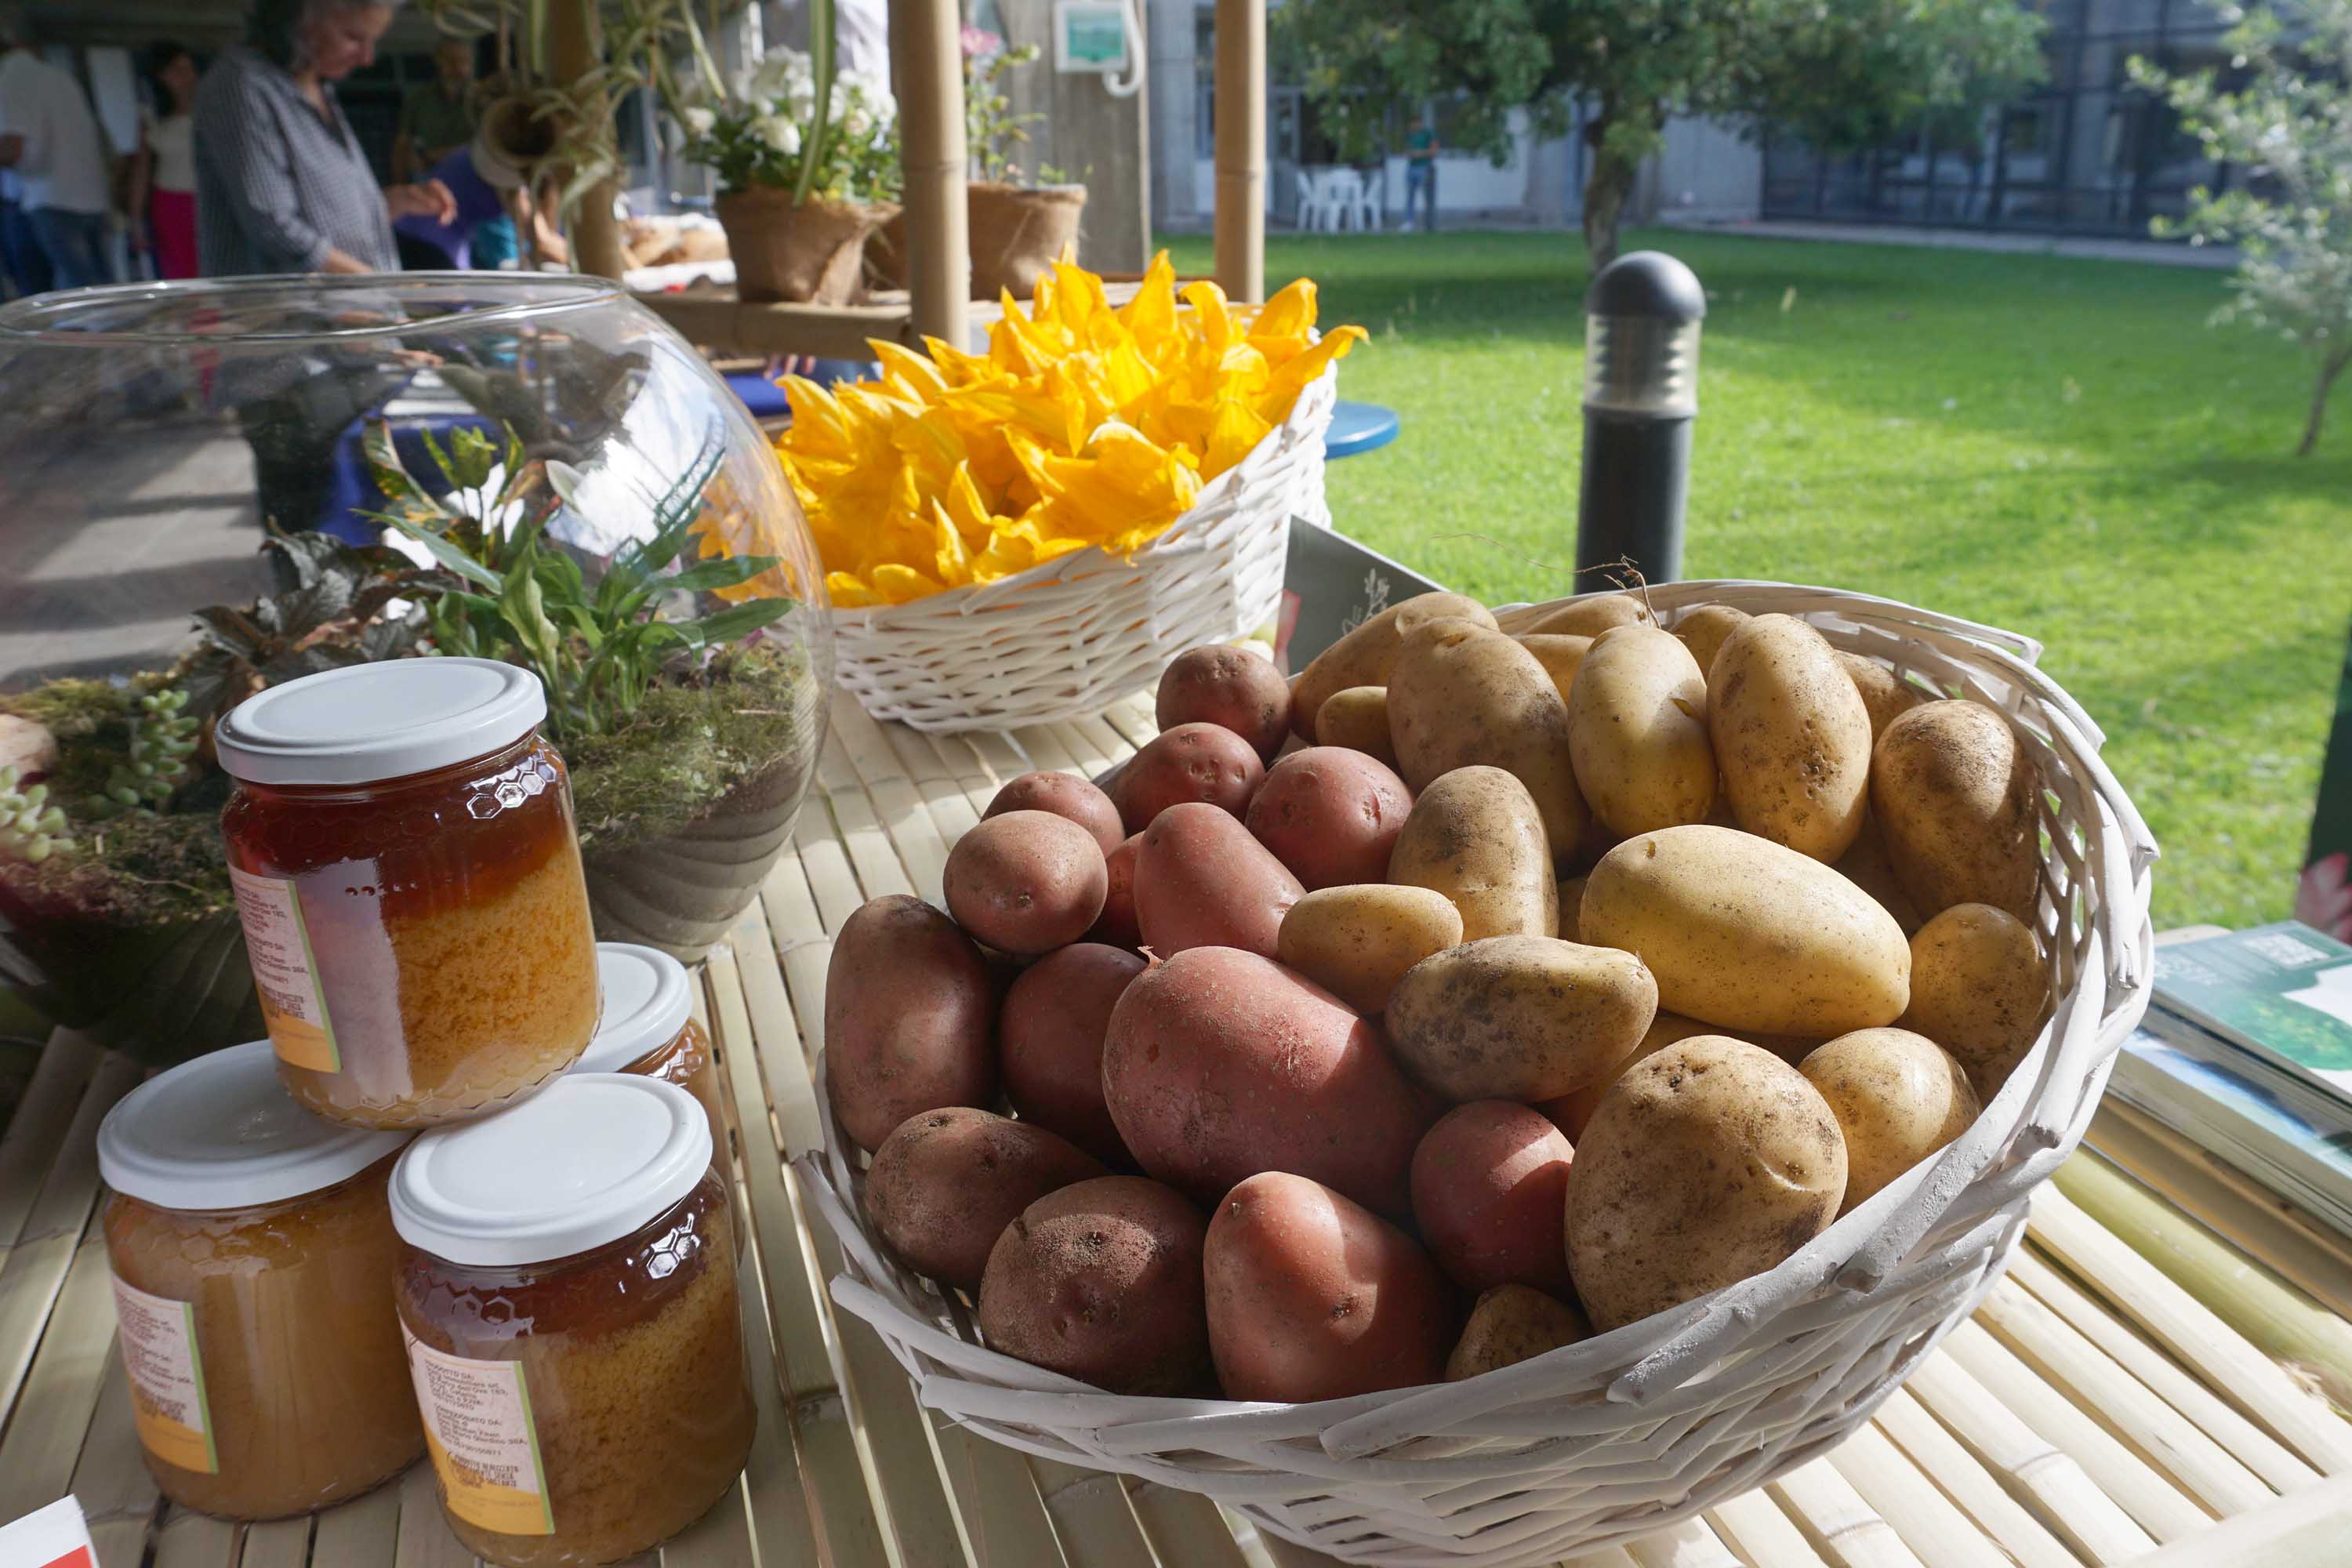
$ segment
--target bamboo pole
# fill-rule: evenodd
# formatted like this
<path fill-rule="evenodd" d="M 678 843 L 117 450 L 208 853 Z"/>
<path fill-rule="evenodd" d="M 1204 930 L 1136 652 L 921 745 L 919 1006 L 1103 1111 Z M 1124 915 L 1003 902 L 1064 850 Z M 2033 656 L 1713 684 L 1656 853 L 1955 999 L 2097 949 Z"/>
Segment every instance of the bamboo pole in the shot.
<path fill-rule="evenodd" d="M 1264 240 L 1265 184 L 1266 0 L 1215 0 L 1214 161 L 1215 164 L 1214 251 L 1216 279 L 1231 300 L 1255 301 L 1265 298 Z"/>
<path fill-rule="evenodd" d="M 890 0 L 889 28 L 900 111 L 911 314 L 914 330 L 965 350 L 971 286 L 966 188 L 967 153 L 959 13 L 954 0 Z"/>
<path fill-rule="evenodd" d="M 582 198 L 572 222 L 573 265 L 581 271 L 618 280 L 627 266 L 619 224 L 612 212 L 617 186 L 609 177 L 592 186 Z M 601 62 L 602 40 L 595 0 L 567 0 L 555 7 L 550 19 L 550 70 L 558 83 L 570 88 L 595 69 Z"/>

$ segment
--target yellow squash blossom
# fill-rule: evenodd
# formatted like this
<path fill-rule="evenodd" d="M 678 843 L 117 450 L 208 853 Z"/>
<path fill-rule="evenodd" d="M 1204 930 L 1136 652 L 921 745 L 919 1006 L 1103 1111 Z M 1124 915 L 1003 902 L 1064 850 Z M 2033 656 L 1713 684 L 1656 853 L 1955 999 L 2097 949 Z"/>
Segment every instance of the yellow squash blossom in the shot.
<path fill-rule="evenodd" d="M 1232 305 L 1213 282 L 1178 283 L 1163 252 L 1129 301 L 1112 309 L 1100 279 L 1066 258 L 1039 276 L 1026 310 L 1008 295 L 983 354 L 926 339 L 927 354 L 877 341 L 880 380 L 826 390 L 796 376 L 783 382 L 793 419 L 777 450 L 821 552 L 833 601 L 842 608 L 900 604 L 961 585 L 992 583 L 1091 545 L 1125 557 L 1146 545 L 1194 504 L 1203 485 L 1238 464 L 1285 418 L 1303 389 L 1366 334 L 1349 325 L 1316 337 L 1317 289 L 1301 279 L 1259 307 Z M 735 547 L 740 526 L 705 533 L 705 554 Z"/>

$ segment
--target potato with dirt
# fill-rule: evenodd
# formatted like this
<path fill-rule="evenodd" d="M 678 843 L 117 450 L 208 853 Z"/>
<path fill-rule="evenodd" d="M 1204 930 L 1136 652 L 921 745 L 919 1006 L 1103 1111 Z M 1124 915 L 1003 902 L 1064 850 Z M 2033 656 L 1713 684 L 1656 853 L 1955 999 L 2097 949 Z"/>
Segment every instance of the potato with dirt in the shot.
<path fill-rule="evenodd" d="M 1125 836 L 1117 806 L 1101 788 L 1076 774 L 1040 770 L 1021 775 L 1001 787 L 982 815 L 984 820 L 1018 810 L 1042 811 L 1066 817 L 1087 829 L 1107 857 L 1116 848 Z"/>
<path fill-rule="evenodd" d="M 1572 1143 L 1580 1139 L 1594 1110 L 1618 1078 L 1634 1063 L 1685 1038 L 1720 1032 L 1718 1026 L 1661 1010 L 1633 1048 L 1598 1078 L 1580 1089 L 1536 1103 L 1535 1108 L 1553 1122 Z"/>
<path fill-rule="evenodd" d="M 1835 1220 L 1847 1184 L 1847 1154 L 1837 1120 L 1826 1101 L 1798 1070 L 1760 1047 L 1721 1036 L 1698 1036 L 1680 1042 L 1635 1063 L 1603 1097 L 1577 1148 L 1567 1185 L 1564 1239 L 1578 1295 L 1597 1331 L 1607 1332 L 1768 1270 L 1795 1253 Z"/>
<path fill-rule="evenodd" d="M 984 819 L 961 836 L 949 853 L 943 874 L 944 894 L 950 913 L 970 936 L 1004 952 L 1024 956 L 1041 954 L 1080 940 L 1100 915 L 1108 892 L 1108 868 L 1103 852 L 1091 832 L 1069 818 L 1037 810 L 1020 810 Z"/>
<path fill-rule="evenodd" d="M 1922 1034 L 1959 1059 L 1980 1100 L 1990 1100 L 2036 1041 L 2052 1005 L 2051 971 L 2033 931 L 2008 912 L 1984 904 L 1964 903 L 1948 909 L 1922 926 L 1911 939 L 1912 977 L 1910 1005 L 1899 1022 L 1902 1027 Z"/>
<path fill-rule="evenodd" d="M 1829 866 L 1761 837 L 1701 824 L 1629 837 L 1603 857 L 1588 878 L 1580 913 L 1580 935 L 1588 942 L 1637 954 L 1655 978 L 1660 1007 L 1729 1030 L 1824 1038 L 1857 1028 L 1892 1024 L 1909 1004 L 1910 952 L 1900 929 L 1885 910 Z"/>
<path fill-rule="evenodd" d="M 1591 1337 L 1592 1325 L 1578 1309 L 1528 1286 L 1505 1283 L 1484 1291 L 1476 1300 L 1445 1368 L 1446 1381 L 1456 1382 L 1522 1362 Z"/>
<path fill-rule="evenodd" d="M 1394 884 L 1427 888 L 1445 895 L 1461 912 L 1465 942 L 1507 933 L 1552 935 L 1558 928 L 1558 885 L 1553 874 L 1553 856 L 1537 805 L 1520 780 L 1498 767 L 1473 766 L 1448 773 L 1418 794 L 1390 858 L 1387 880 Z"/>
<path fill-rule="evenodd" d="M 1364 686 L 1344 689 L 1325 700 L 1318 714 L 1312 744 L 1327 747 L 1341 747 L 1361 752 L 1393 770 L 1396 763 L 1390 725 L 1385 686 Z"/>
<path fill-rule="evenodd" d="M 1481 1100 L 1457 1106 L 1431 1127 L 1415 1152 L 1411 1171 L 1412 1213 L 1423 1242 L 1454 1282 L 1474 1293 L 1508 1283 L 1525 1284 L 1559 1297 L 1571 1290 L 1560 1231 L 1566 1183 L 1573 1154 L 1569 1140 L 1538 1110 L 1506 1100 Z"/>
<path fill-rule="evenodd" d="M 1515 635 L 1514 639 L 1528 651 L 1545 669 L 1564 703 L 1570 700 L 1576 675 L 1595 639 L 1591 637 L 1559 634 L 1523 634 Z"/>
<path fill-rule="evenodd" d="M 1271 1171 L 1250 1178 L 1228 1192 L 1211 1220 L 1203 1256 L 1209 1339 L 1220 1383 L 1227 1399 L 1274 1402 L 1317 1401 L 1439 1382 L 1455 1336 L 1453 1290 L 1427 1253 L 1404 1232 L 1339 1192 L 1297 1174 Z"/>
<path fill-rule="evenodd" d="M 1705 677 L 1710 670 L 1723 643 L 1734 629 L 1749 618 L 1747 613 L 1728 605 L 1710 604 L 1689 607 L 1675 616 L 1671 628 L 1673 635 L 1684 643 Z"/>
<path fill-rule="evenodd" d="M 827 970 L 824 1023 L 826 1091 L 831 1109 L 852 1141 L 870 1152 L 910 1116 L 944 1106 L 987 1106 L 996 1093 L 996 989 L 980 951 L 945 913 L 909 895 L 888 895 L 870 901 L 853 913 L 835 934 Z"/>
<path fill-rule="evenodd" d="M 1270 660 L 1251 648 L 1213 645 L 1189 649 L 1177 656 L 1163 673 L 1156 695 L 1156 721 L 1163 732 L 1191 722 L 1207 722 L 1225 728 L 1251 744 L 1262 762 L 1270 763 L 1290 731 L 1290 686 Z"/>
<path fill-rule="evenodd" d="M 1413 1149 L 1440 1108 L 1408 1079 L 1391 1058 L 1377 1029 L 1334 995 L 1270 960 L 1232 948 L 1204 947 L 1180 952 L 1132 981 L 1114 1008 L 1102 1058 L 1105 1099 L 1122 1141 L 1146 1172 L 1208 1203 L 1247 1176 L 1276 1168 L 1315 1178 L 1383 1213 L 1401 1215 L 1409 1211 L 1408 1173 Z"/>
<path fill-rule="evenodd" d="M 1240 818 L 1265 775 L 1264 764 L 1249 742 L 1219 725 L 1187 722 L 1156 735 L 1121 766 L 1110 788 L 1127 834 L 1145 831 L 1162 810 L 1178 804 L 1202 801 Z"/>
<path fill-rule="evenodd" d="M 1908 1029 L 1888 1027 L 1854 1031 L 1818 1046 L 1798 1064 L 1800 1072 L 1819 1091 L 1837 1119 L 1847 1151 L 1848 1179 L 1840 1214 L 1852 1211 L 1898 1176 L 1949 1144 L 1973 1122 L 1982 1108 L 1960 1063 L 1932 1040 Z"/>
<path fill-rule="evenodd" d="M 1282 921 L 1305 890 L 1297 878 L 1235 818 L 1204 803 L 1170 806 L 1142 836 L 1135 868 L 1134 896 L 1142 942 L 1163 959 L 1196 946 L 1235 947 L 1270 959 L 1276 951 Z"/>
<path fill-rule="evenodd" d="M 1273 765 L 1250 804 L 1244 820 L 1251 834 L 1290 870 L 1307 890 L 1381 880 L 1412 805 L 1412 792 L 1392 771 L 1368 754 L 1336 747 L 1316 746 L 1293 752 Z"/>
<path fill-rule="evenodd" d="M 1570 752 L 1580 793 L 1595 817 L 1618 837 L 1664 827 L 1705 822 L 1715 807 L 1719 770 L 1709 733 L 1706 679 L 1683 642 L 1653 626 L 1632 626 L 1610 630 L 1594 640 L 1569 695 Z"/>
<path fill-rule="evenodd" d="M 1630 952 L 1516 933 L 1482 939 L 1432 954 L 1405 973 L 1391 995 L 1384 1021 L 1395 1055 L 1409 1075 L 1450 1100 L 1507 1100 L 1527 1102 L 1553 1099 L 1594 1082 L 1628 1056 L 1649 1028 L 1658 1007 L 1658 986 L 1642 960 Z"/>
<path fill-rule="evenodd" d="M 869 1221 L 894 1256 L 914 1270 L 965 1291 L 977 1290 L 997 1236 L 1034 1201 L 1060 1188 L 1108 1173 L 1100 1162 L 1043 1127 L 969 1107 L 945 1107 L 910 1116 L 877 1147 L 865 1182 L 864 1206 Z"/>
<path fill-rule="evenodd" d="M 1145 1178 L 1112 1174 L 1066 1186 L 1034 1201 L 998 1235 L 978 1289 L 978 1321 L 989 1347 L 1113 1393 L 1134 1396 L 1206 1397 L 1214 1394 L 1204 1289 L 1205 1218 L 1181 1193 Z"/>
<path fill-rule="evenodd" d="M 1103 1099 L 1101 1060 L 1111 1013 L 1129 984 L 1145 970 L 1145 960 L 1130 951 L 1092 942 L 1077 942 L 1049 954 L 1022 972 L 1007 990 L 998 1026 L 1002 1072 L 1007 1099 L 1023 1121 L 1048 1129 L 1110 1166 L 1129 1161 Z"/>
<path fill-rule="evenodd" d="M 1901 678 L 1890 666 L 1874 658 L 1840 649 L 1835 657 L 1853 682 L 1869 715 L 1874 744 L 1895 718 L 1933 699 L 1926 689 Z"/>
<path fill-rule="evenodd" d="M 1515 626 L 1514 631 L 1521 635 L 1568 635 L 1595 637 L 1620 626 L 1655 625 L 1655 616 L 1646 601 L 1637 594 L 1613 593 L 1583 597 L 1537 615 L 1526 624 Z"/>
<path fill-rule="evenodd" d="M 1895 873 L 1922 912 L 1930 918 L 1959 903 L 1986 903 L 2030 923 L 2035 910 L 2041 870 L 2038 771 L 2004 717 L 1988 706 L 1961 699 L 1925 702 L 1890 722 L 1874 752 L 1870 796 Z"/>
<path fill-rule="evenodd" d="M 1318 719 L 1322 705 L 1336 693 L 1354 687 L 1386 687 L 1403 633 L 1412 626 L 1432 618 L 1462 616 L 1493 628 L 1494 618 L 1485 606 L 1467 595 L 1430 592 L 1411 597 L 1367 619 L 1316 657 L 1292 682 L 1292 727 L 1303 741 L 1316 742 Z"/>
<path fill-rule="evenodd" d="M 1740 828 L 1829 864 L 1843 857 L 1860 832 L 1867 806 L 1872 752 L 1869 710 L 1829 643 L 1807 621 L 1773 613 L 1749 618 L 1726 637 L 1706 679 L 1708 730 L 1726 795 Z"/>
<path fill-rule="evenodd" d="M 1383 1012 L 1398 980 L 1417 963 L 1462 941 L 1462 914 L 1444 895 L 1424 888 L 1369 883 L 1310 890 L 1286 914 L 1278 935 L 1277 960 L 1326 988 L 1368 1017 Z"/>
<path fill-rule="evenodd" d="M 1558 855 L 1578 840 L 1589 820 L 1573 770 L 1568 710 L 1540 663 L 1513 638 L 1468 620 L 1443 618 L 1419 624 L 1403 637 L 1387 688 L 1391 735 L 1402 777 L 1417 793 L 1456 769 L 1480 765 L 1498 767 L 1522 781 L 1541 816 L 1548 842 Z"/>

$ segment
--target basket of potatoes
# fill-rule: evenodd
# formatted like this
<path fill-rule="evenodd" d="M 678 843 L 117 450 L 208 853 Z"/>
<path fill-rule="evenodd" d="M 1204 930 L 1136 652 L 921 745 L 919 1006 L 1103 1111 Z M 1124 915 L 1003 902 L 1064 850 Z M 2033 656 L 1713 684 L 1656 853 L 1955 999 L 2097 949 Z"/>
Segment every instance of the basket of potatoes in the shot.
<path fill-rule="evenodd" d="M 1160 733 L 1101 787 L 1066 774 L 1016 778 L 950 853 L 943 910 L 908 898 L 877 900 L 836 933 L 824 1005 L 825 1145 L 798 1168 L 845 1247 L 835 1300 L 879 1331 L 932 1407 L 1013 1448 L 1206 1493 L 1276 1535 L 1360 1563 L 1530 1565 L 1660 1529 L 1758 1485 L 1836 1445 L 1976 1305 L 2021 1237 L 2030 1194 L 2075 1146 L 2148 990 L 2150 835 L 2099 756 L 2100 731 L 2036 666 L 2032 639 L 1860 594 L 1759 582 L 1691 582 L 1494 611 L 1456 595 L 1423 595 L 1364 623 L 1289 682 L 1246 647 L 1192 648 L 1159 684 Z"/>

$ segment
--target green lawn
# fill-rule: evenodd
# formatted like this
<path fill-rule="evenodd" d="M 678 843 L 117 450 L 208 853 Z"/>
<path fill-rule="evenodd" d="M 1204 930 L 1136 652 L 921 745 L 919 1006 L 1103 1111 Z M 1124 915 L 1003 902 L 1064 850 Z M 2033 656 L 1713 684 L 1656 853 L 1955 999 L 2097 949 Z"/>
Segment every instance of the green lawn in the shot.
<path fill-rule="evenodd" d="M 2221 275 L 2153 266 L 1657 233 L 1629 237 L 1687 260 L 1710 290 L 1685 568 L 1689 576 L 1770 576 L 1879 593 L 2031 634 L 2048 645 L 2044 661 L 2108 732 L 2108 757 L 2165 847 L 2155 891 L 2157 923 L 2249 923 L 2286 915 L 2306 836 L 2352 605 L 2352 394 L 2314 458 L 2290 457 L 2303 411 L 2305 361 L 2273 338 L 2205 324 L 2224 287 Z M 1582 247 L 1568 235 L 1486 234 L 1272 240 L 1269 285 L 1306 273 L 1321 283 L 1324 321 L 1360 321 L 1373 335 L 1342 367 L 1342 395 L 1398 408 L 1403 435 L 1389 448 L 1333 466 L 1328 488 L 1338 526 L 1440 581 L 1497 601 L 1570 593 L 1580 438 Z M 1206 239 L 1176 241 L 1180 267 L 1208 270 Z"/>

